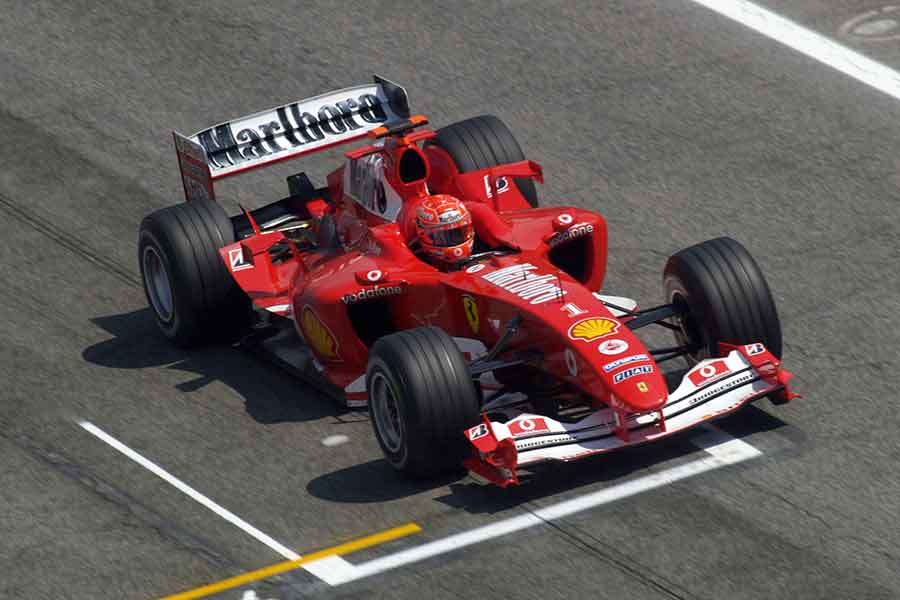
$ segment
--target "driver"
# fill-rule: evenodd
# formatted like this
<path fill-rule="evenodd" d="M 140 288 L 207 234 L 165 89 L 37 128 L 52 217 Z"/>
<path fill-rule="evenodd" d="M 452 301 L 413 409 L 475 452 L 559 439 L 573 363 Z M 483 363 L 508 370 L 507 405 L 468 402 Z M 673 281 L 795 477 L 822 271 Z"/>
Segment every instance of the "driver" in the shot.
<path fill-rule="evenodd" d="M 471 214 L 464 204 L 454 196 L 442 194 L 426 197 L 416 208 L 416 235 L 425 254 L 440 268 L 451 268 L 471 257 L 474 242 L 474 231 Z"/>

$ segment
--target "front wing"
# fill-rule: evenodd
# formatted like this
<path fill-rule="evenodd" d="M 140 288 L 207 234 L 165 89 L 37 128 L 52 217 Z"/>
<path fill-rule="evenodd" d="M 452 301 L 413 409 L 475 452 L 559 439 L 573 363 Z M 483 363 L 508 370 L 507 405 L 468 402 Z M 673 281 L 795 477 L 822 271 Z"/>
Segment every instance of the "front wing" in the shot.
<path fill-rule="evenodd" d="M 688 429 L 702 423 L 725 415 L 760 397 L 772 394 L 783 402 L 797 396 L 786 388 L 791 374 L 780 367 L 780 362 L 759 343 L 743 346 L 727 346 L 730 351 L 725 357 L 702 361 L 689 371 L 662 409 L 645 413 L 628 413 L 612 408 L 602 408 L 575 422 L 564 422 L 542 415 L 523 413 L 504 423 L 491 421 L 484 415 L 483 423 L 467 430 L 466 435 L 477 451 L 464 463 L 471 472 L 503 487 L 518 483 L 517 468 L 545 461 L 569 461 L 659 439 Z"/>

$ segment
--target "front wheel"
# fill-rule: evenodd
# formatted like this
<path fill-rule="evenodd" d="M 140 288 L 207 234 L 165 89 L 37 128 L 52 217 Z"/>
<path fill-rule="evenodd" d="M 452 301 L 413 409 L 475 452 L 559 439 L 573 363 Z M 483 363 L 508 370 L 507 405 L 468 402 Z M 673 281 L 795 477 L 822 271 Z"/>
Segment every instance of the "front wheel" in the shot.
<path fill-rule="evenodd" d="M 504 164 L 525 160 L 524 153 L 508 126 L 495 115 L 483 115 L 448 125 L 438 130 L 436 137 L 424 142 L 426 146 L 433 145 L 439 147 L 449 154 L 461 174 Z M 527 178 L 515 178 L 514 180 L 522 195 L 531 207 L 539 207 L 539 201 L 534 182 Z"/>
<path fill-rule="evenodd" d="M 743 246 L 732 238 L 722 237 L 692 246 L 673 255 L 665 265 L 663 281 L 667 301 L 682 308 L 683 312 L 678 318 L 679 331 L 675 334 L 679 343 L 693 348 L 687 357 L 690 363 L 718 355 L 718 342 L 725 342 L 734 344 L 763 343 L 772 354 L 780 358 L 782 353 L 782 335 L 780 323 L 772 294 L 759 266 Z"/>
<path fill-rule="evenodd" d="M 469 450 L 464 431 L 478 423 L 480 405 L 476 389 L 463 357 L 448 334 L 436 327 L 421 327 L 388 335 L 378 340 L 371 349 L 366 377 L 369 410 L 374 432 L 388 462 L 400 473 L 417 477 L 430 477 L 460 467 Z"/>

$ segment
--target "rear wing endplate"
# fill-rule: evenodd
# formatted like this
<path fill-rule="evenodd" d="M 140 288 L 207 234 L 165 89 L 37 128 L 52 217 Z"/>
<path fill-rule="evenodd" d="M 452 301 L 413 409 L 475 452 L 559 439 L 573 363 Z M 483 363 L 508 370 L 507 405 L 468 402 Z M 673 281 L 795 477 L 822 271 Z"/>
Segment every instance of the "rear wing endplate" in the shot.
<path fill-rule="evenodd" d="M 283 160 L 294 158 L 361 138 L 384 123 L 410 118 L 407 92 L 400 86 L 375 74 L 373 84 L 352 87 L 291 103 L 213 126 L 189 136 L 174 131 L 175 145 L 187 200 L 214 199 L 213 181 Z"/>

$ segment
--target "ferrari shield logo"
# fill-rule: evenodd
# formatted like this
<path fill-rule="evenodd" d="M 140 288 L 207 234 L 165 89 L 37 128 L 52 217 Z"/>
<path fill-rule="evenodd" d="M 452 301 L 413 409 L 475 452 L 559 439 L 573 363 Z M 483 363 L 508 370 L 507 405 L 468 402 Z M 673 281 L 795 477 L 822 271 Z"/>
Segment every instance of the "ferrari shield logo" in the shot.
<path fill-rule="evenodd" d="M 637 382 L 637 387 L 641 392 L 645 393 L 649 391 L 649 388 L 645 382 L 639 382 L 638 384 Z"/>
<path fill-rule="evenodd" d="M 472 297 L 468 295 L 462 295 L 462 301 L 466 318 L 471 329 L 474 334 L 478 334 L 480 326 L 480 318 L 476 300 Z"/>

